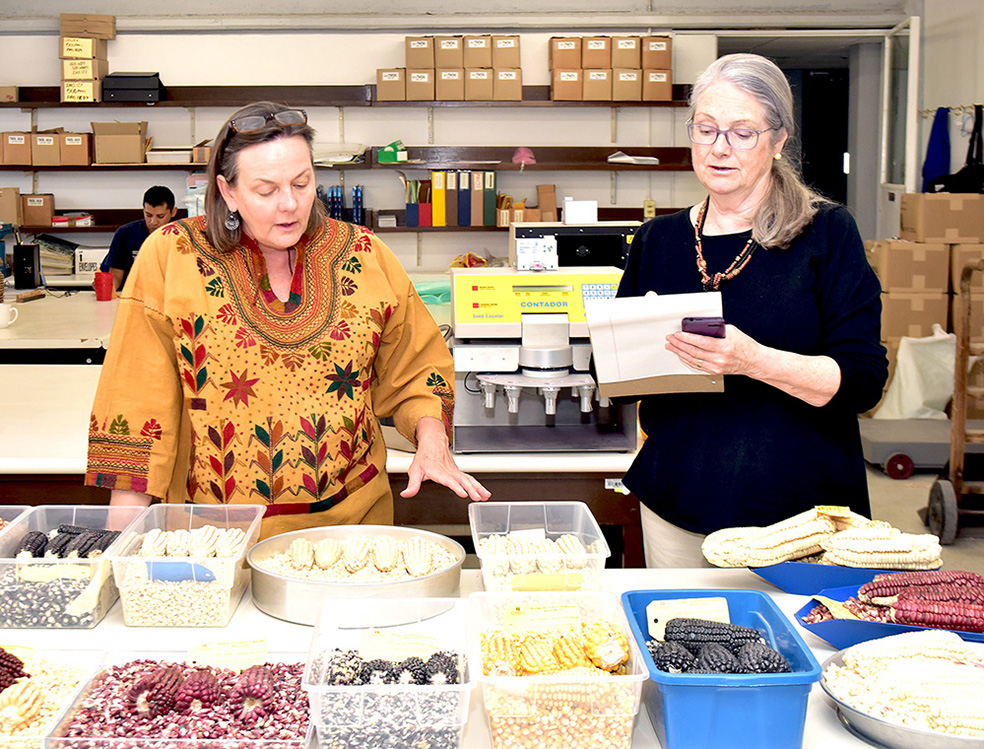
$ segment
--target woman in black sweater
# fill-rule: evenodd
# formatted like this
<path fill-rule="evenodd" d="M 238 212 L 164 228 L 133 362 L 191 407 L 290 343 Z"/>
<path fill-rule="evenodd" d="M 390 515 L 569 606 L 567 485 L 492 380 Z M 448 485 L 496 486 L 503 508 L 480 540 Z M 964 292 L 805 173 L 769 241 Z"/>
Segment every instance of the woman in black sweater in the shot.
<path fill-rule="evenodd" d="M 706 200 L 690 209 L 649 221 L 637 232 L 618 294 L 628 296 L 720 290 L 727 327 L 725 339 L 680 332 L 667 336 L 666 347 L 696 371 L 725 375 L 725 392 L 646 396 L 640 402 L 640 422 L 648 437 L 623 482 L 640 501 L 648 566 L 693 567 L 705 564 L 699 548 L 705 534 L 724 527 L 770 524 L 818 504 L 845 505 L 866 516 L 870 513 L 857 416 L 878 402 L 888 375 L 885 350 L 880 344 L 880 285 L 868 263 L 855 222 L 846 209 L 822 199 L 807 188 L 782 151 L 793 131 L 792 96 L 784 75 L 773 63 L 756 55 L 729 55 L 714 62 L 698 79 L 693 90 L 689 126 L 695 174 L 709 194 Z"/>

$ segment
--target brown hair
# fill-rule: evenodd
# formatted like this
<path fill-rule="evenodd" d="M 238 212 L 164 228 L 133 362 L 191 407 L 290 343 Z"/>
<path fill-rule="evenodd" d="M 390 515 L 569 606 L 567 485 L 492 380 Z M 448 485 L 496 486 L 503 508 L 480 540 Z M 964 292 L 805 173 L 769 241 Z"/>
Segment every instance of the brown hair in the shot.
<path fill-rule="evenodd" d="M 296 108 L 270 102 L 255 102 L 236 111 L 222 127 L 217 135 L 207 170 L 207 186 L 205 202 L 206 233 L 211 244 L 221 251 L 228 251 L 239 244 L 241 228 L 231 231 L 225 227 L 225 222 L 230 213 L 218 187 L 218 175 L 223 176 L 229 185 L 235 185 L 238 175 L 238 156 L 241 151 L 251 146 L 293 136 L 300 136 L 304 138 L 313 157 L 312 151 L 315 132 L 308 124 L 282 125 L 270 116 L 260 129 L 245 134 L 234 131 L 231 126 L 232 121 L 251 116 L 265 117 Z M 316 229 L 326 215 L 322 201 L 316 198 L 313 203 L 306 230 L 309 234 Z"/>

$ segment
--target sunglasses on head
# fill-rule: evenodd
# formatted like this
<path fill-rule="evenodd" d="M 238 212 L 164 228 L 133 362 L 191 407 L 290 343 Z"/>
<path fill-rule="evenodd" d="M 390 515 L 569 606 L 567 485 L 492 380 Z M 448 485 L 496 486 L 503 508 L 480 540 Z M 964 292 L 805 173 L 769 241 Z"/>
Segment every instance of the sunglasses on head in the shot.
<path fill-rule="evenodd" d="M 307 124 L 307 113 L 303 110 L 295 109 L 287 110 L 265 115 L 248 115 L 231 120 L 229 124 L 231 130 L 239 134 L 246 134 L 258 131 L 265 127 L 271 119 L 284 126 L 293 126 Z"/>

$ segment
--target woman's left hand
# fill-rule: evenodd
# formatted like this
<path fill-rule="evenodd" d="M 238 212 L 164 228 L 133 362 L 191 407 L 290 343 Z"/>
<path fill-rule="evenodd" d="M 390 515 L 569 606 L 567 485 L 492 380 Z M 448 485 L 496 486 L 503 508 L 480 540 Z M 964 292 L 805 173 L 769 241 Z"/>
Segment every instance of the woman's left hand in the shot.
<path fill-rule="evenodd" d="M 764 347 L 733 325 L 726 325 L 726 335 L 723 339 L 680 331 L 672 333 L 666 337 L 666 349 L 676 354 L 683 363 L 698 371 L 714 374 L 741 374 L 754 376 Z"/>
<path fill-rule="evenodd" d="M 474 501 L 485 501 L 492 494 L 474 478 L 458 469 L 452 456 L 444 426 L 440 420 L 432 417 L 424 417 L 418 422 L 416 431 L 417 443 L 417 450 L 408 471 L 408 487 L 399 494 L 406 499 L 417 494 L 423 481 L 430 480 L 448 487 L 461 498 L 469 498 Z"/>

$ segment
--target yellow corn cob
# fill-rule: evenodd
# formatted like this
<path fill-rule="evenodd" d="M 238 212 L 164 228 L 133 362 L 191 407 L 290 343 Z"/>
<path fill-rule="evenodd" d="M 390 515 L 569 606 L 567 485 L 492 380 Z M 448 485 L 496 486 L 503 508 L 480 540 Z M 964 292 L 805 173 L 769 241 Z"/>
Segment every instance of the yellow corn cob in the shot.
<path fill-rule="evenodd" d="M 288 549 L 288 555 L 291 566 L 297 569 L 310 569 L 314 563 L 314 547 L 310 540 L 306 538 L 295 538 L 291 543 Z"/>
<path fill-rule="evenodd" d="M 556 542 L 557 543 L 558 551 L 566 555 L 564 562 L 568 568 L 575 569 L 581 569 L 585 566 L 586 562 L 585 556 L 587 552 L 581 540 L 576 536 L 572 534 L 566 534 L 559 537 Z"/>
<path fill-rule="evenodd" d="M 414 577 L 419 577 L 430 574 L 433 555 L 433 550 L 430 544 L 418 536 L 414 536 L 402 545 L 402 554 L 403 564 L 409 574 Z"/>
<path fill-rule="evenodd" d="M 371 554 L 370 537 L 353 537 L 346 542 L 342 560 L 345 567 L 348 572 L 353 573 L 357 572 L 365 567 L 370 561 Z"/>
<path fill-rule="evenodd" d="M 341 558 L 344 552 L 344 548 L 340 541 L 334 538 L 325 538 L 318 541 L 314 546 L 314 560 L 316 565 L 321 569 L 329 569 Z"/>
<path fill-rule="evenodd" d="M 597 706 L 604 703 L 613 685 L 609 678 L 611 674 L 605 670 L 591 666 L 565 669 L 557 673 L 558 681 L 538 685 L 534 688 L 537 709 L 575 707 L 581 705 Z M 564 677 L 565 681 L 560 681 L 558 677 Z"/>
<path fill-rule="evenodd" d="M 519 674 L 519 645 L 515 636 L 496 631 L 491 633 L 482 633 L 482 649 L 483 669 L 484 675 L 494 675 L 498 676 L 515 675 Z"/>
<path fill-rule="evenodd" d="M 536 572 L 536 562 L 534 544 L 530 541 L 524 538 L 509 538 L 509 558 L 511 571 L 515 574 L 524 574 Z"/>
<path fill-rule="evenodd" d="M 536 556 L 536 565 L 540 572 L 548 574 L 556 574 L 561 572 L 563 568 L 563 564 L 558 554 L 560 553 L 556 543 L 551 539 L 545 538 L 535 543 L 534 548 Z"/>
<path fill-rule="evenodd" d="M 608 671 L 613 671 L 627 661 L 629 654 L 629 648 L 627 638 L 607 621 L 599 619 L 589 624 L 585 624 L 583 628 L 583 635 L 584 649 L 587 656 L 593 664 Z"/>
<path fill-rule="evenodd" d="M 594 668 L 594 666 L 586 654 L 579 638 L 571 634 L 564 634 L 559 637 L 554 644 L 553 651 L 560 665 L 564 669 L 572 669 L 582 667 Z"/>
<path fill-rule="evenodd" d="M 394 569 L 399 562 L 400 552 L 396 539 L 391 536 L 382 535 L 374 538 L 372 548 L 372 555 L 374 564 L 377 569 L 383 572 L 388 572 Z"/>
<path fill-rule="evenodd" d="M 549 640 L 536 636 L 526 636 L 523 641 L 519 651 L 519 664 L 521 671 L 527 674 L 549 674 L 557 672 L 560 668 L 560 664 L 554 654 Z"/>
<path fill-rule="evenodd" d="M 28 727 L 38 716 L 44 703 L 44 698 L 40 690 L 33 680 L 25 677 L 17 680 L 0 694 L 0 733 L 13 733 Z"/>

